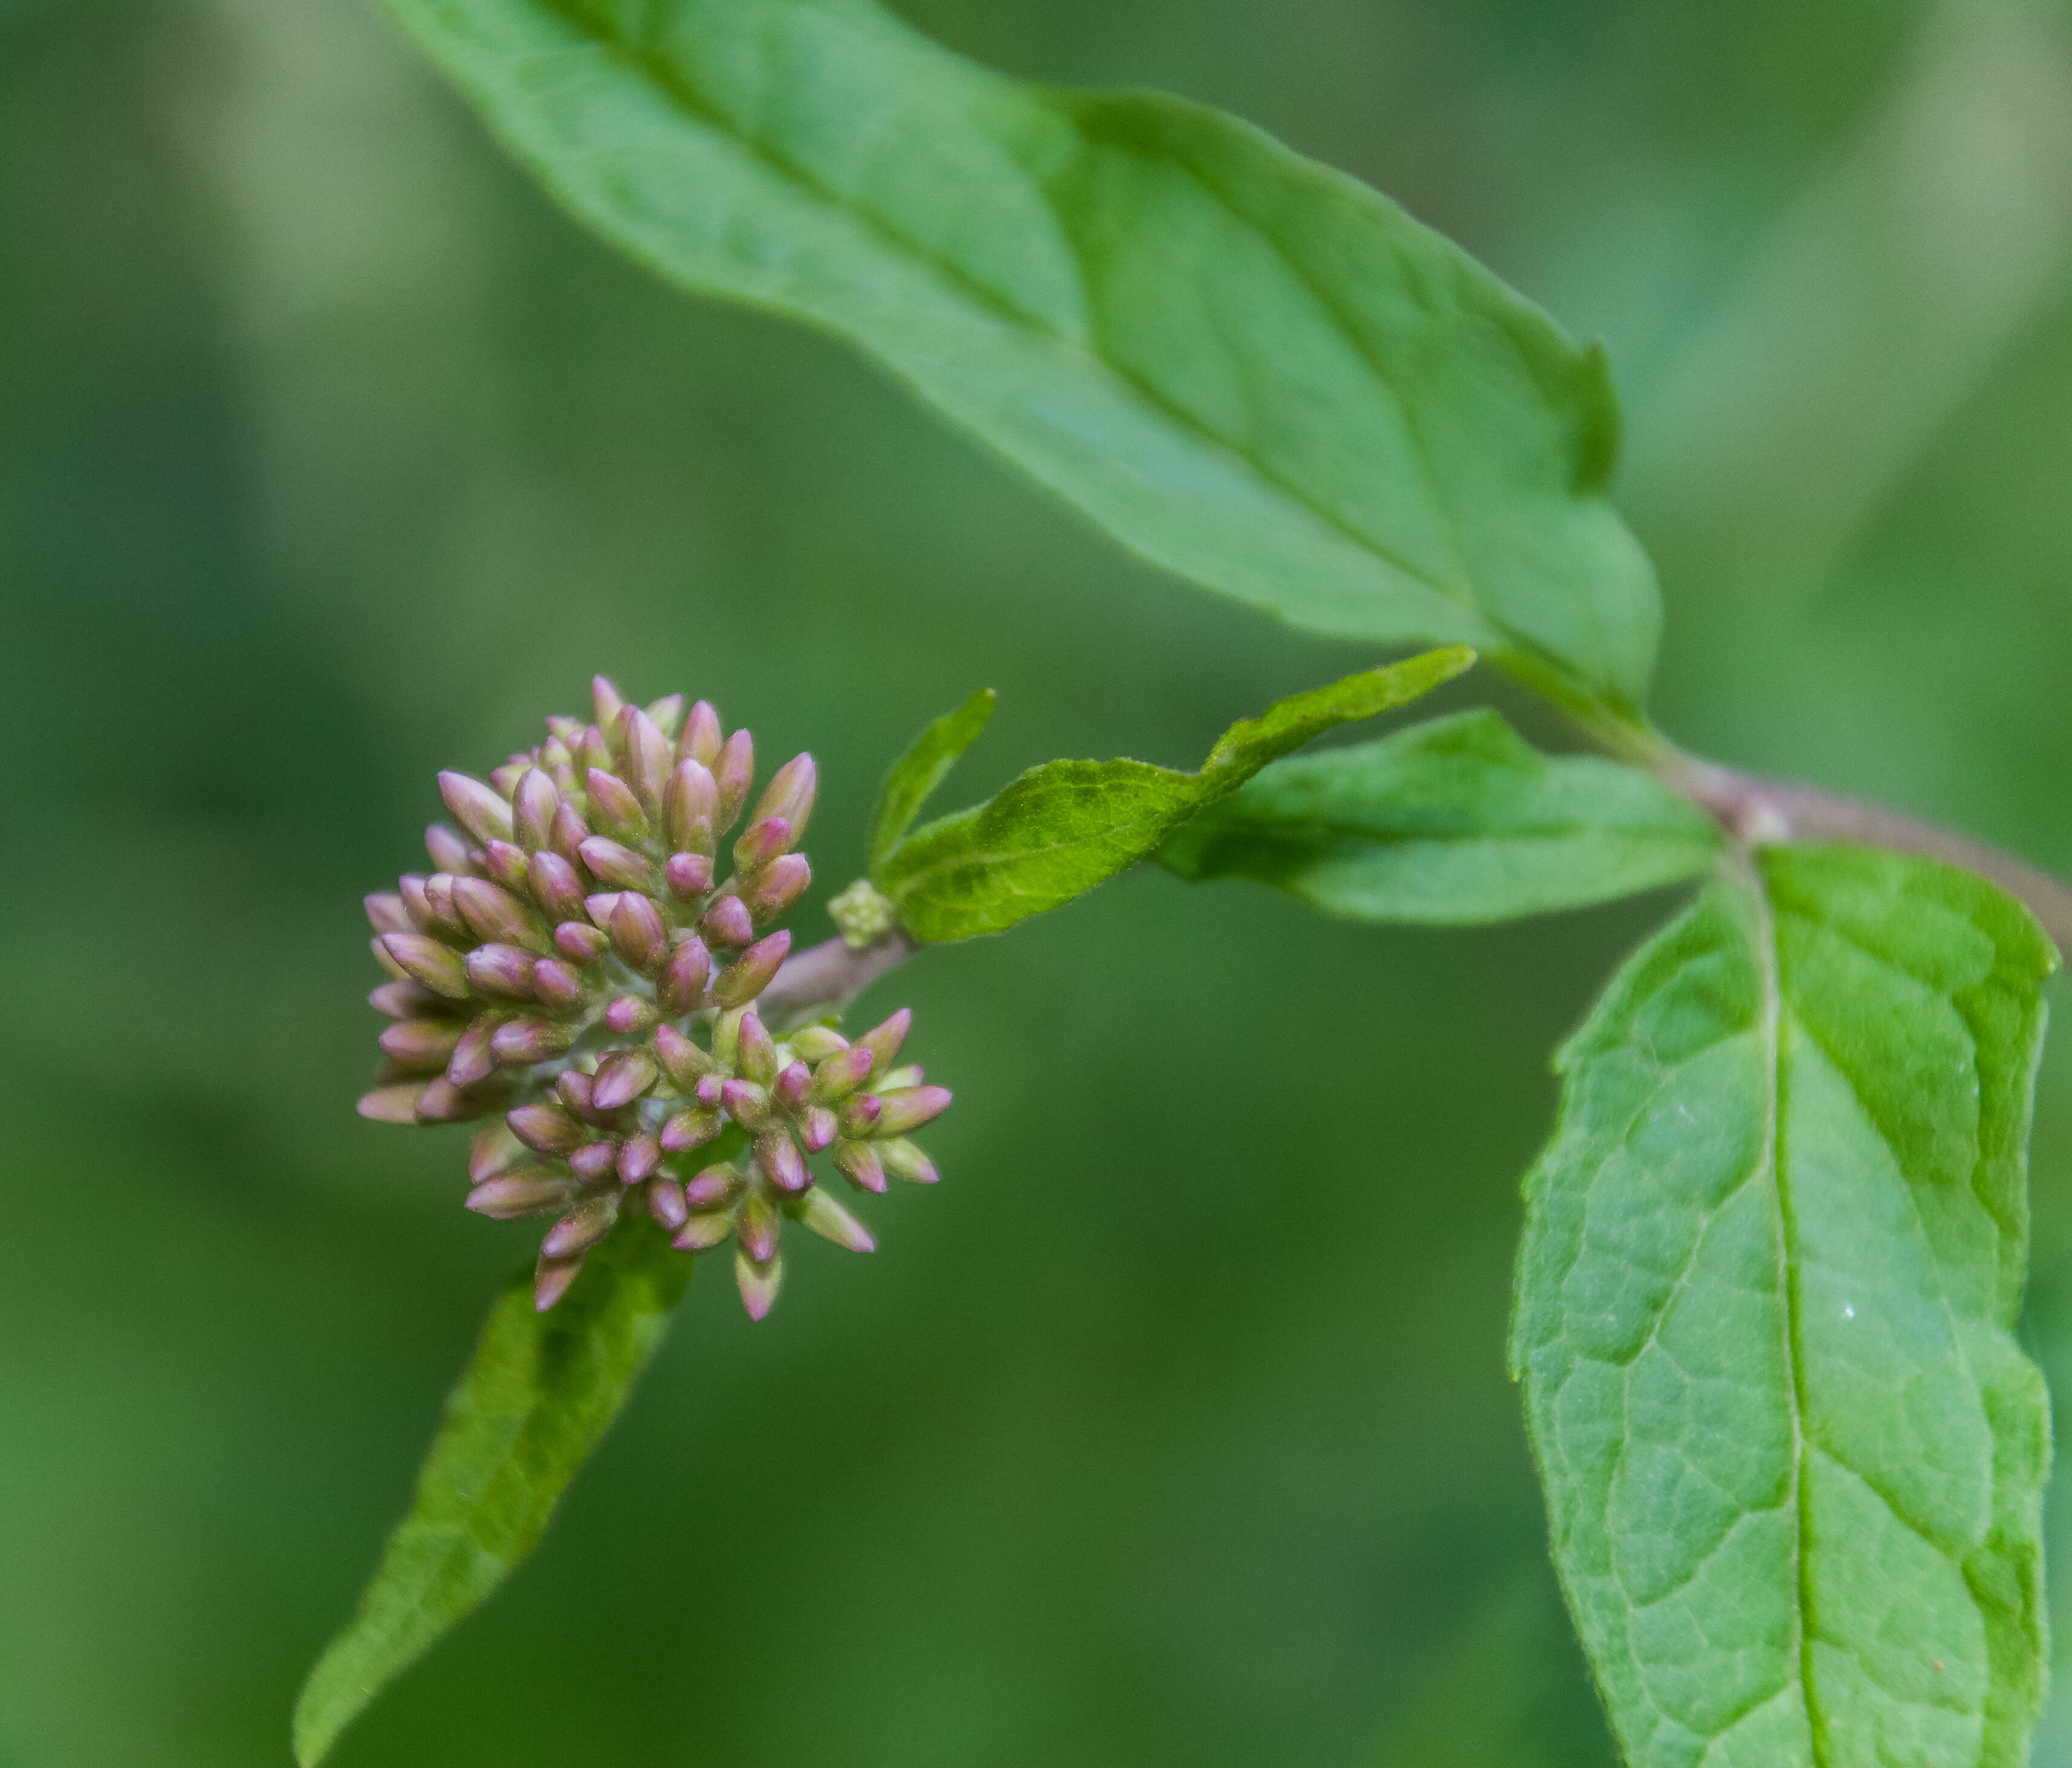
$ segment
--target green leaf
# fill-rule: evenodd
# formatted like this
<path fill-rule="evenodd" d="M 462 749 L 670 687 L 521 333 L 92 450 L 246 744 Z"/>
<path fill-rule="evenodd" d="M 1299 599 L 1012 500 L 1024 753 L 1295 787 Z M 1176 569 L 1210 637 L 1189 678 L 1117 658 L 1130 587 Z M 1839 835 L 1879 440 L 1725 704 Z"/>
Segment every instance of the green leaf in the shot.
<path fill-rule="evenodd" d="M 1970 873 L 1885 853 L 1831 847 L 1769 849 L 1759 855 L 1759 892 L 1721 884 L 1630 961 L 1565 1051 L 1563 1116 L 1552 1144 L 1528 1181 L 1512 1354 L 1548 1496 L 1557 1565 L 1627 1758 L 1635 1767 L 2016 1765 L 2040 1702 L 2043 1640 L 2039 1510 L 2049 1443 L 2043 1383 L 2012 1337 L 2027 1263 L 2026 1144 L 2052 950 L 2021 908 Z"/>
<path fill-rule="evenodd" d="M 1188 817 L 1235 789 L 1263 766 L 1338 724 L 1377 715 L 1418 698 L 1472 665 L 1474 653 L 1458 648 L 1434 652 L 1290 698 L 1227 731 L 1197 774 L 1128 760 L 1050 762 L 1026 771 L 988 802 L 927 824 L 898 843 L 873 870 L 873 881 L 892 901 L 903 926 L 922 942 L 951 942 L 993 932 L 1065 903 L 1149 855 Z"/>
<path fill-rule="evenodd" d="M 319 1762 L 347 1724 L 388 1682 L 480 1604 L 536 1545 L 562 1491 L 613 1420 L 654 1349 L 688 1281 L 692 1260 L 674 1252 L 652 1222 L 631 1218 L 591 1255 L 569 1294 L 545 1315 L 535 1312 L 532 1268 L 514 1276 L 493 1304 L 471 1362 L 446 1401 L 444 1419 L 419 1477 L 411 1509 L 391 1537 L 353 1620 L 328 1647 L 306 1681 L 294 1716 L 294 1745 L 302 1768 Z"/>
<path fill-rule="evenodd" d="M 551 192 L 598 233 L 680 286 L 769 308 L 841 335 L 1148 560 L 1319 632 L 1388 645 L 1467 641 L 1555 687 L 1630 715 L 1645 694 L 1660 620 L 1652 569 L 1606 498 L 1621 422 L 1603 361 L 1455 246 L 1383 197 L 1226 116 L 1162 95 L 1050 90 L 1005 79 L 935 47 L 866 0 L 388 0 L 391 10 Z"/>
<path fill-rule="evenodd" d="M 1367 921 L 1451 924 L 1483 923 L 1597 903 L 1692 878 L 1716 863 L 1721 841 L 1715 822 L 1691 802 L 1638 769 L 1596 756 L 1546 756 L 1530 748 L 1496 712 L 1478 709 L 1430 721 L 1374 742 L 1279 761 L 1180 828 L 1158 852 L 1159 862 L 1186 879 L 1243 877 L 1277 886 L 1328 913 Z"/>
<path fill-rule="evenodd" d="M 870 852 L 874 868 L 908 831 L 923 806 L 991 719 L 997 698 L 992 689 L 976 692 L 960 707 L 934 720 L 887 773 L 874 818 Z"/>

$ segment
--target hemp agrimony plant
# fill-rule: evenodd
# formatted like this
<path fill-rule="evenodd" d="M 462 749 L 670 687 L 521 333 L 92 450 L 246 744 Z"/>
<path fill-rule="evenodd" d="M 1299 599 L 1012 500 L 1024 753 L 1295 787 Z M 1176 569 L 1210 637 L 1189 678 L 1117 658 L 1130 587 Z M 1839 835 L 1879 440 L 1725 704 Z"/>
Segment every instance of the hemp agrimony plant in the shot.
<path fill-rule="evenodd" d="M 1564 1096 L 1552 1143 L 1527 1179 L 1511 1344 L 1561 1581 L 1618 1742 L 1633 1768 L 1990 1768 L 2024 1762 L 2045 1679 L 2041 1505 L 2049 1453 L 2047 1395 L 2013 1334 L 2027 1270 L 2026 1149 L 2047 980 L 2072 929 L 2072 892 L 2008 857 L 1868 806 L 1722 769 L 1681 752 L 1645 714 L 1660 613 L 1652 567 L 1608 501 L 1620 422 L 1603 359 L 1388 200 L 1219 114 L 1166 97 L 1046 90 L 998 76 L 931 45 L 867 0 L 391 0 L 388 10 L 571 212 L 671 281 L 832 329 L 1149 560 L 1270 614 L 1375 648 L 1444 647 L 1286 701 L 1231 729 L 1194 773 L 1128 760 L 1046 763 L 981 806 L 915 826 L 922 806 L 991 712 L 983 693 L 929 726 L 883 783 L 867 876 L 833 899 L 838 937 L 792 951 L 815 764 L 787 762 L 750 809 L 753 749 L 703 702 L 631 707 L 600 678 L 590 720 L 549 719 L 542 744 L 480 778 L 448 773 L 430 872 L 372 898 L 387 1068 L 361 1111 L 397 1123 L 474 1121 L 468 1206 L 551 1218 L 539 1258 L 499 1299 L 359 1613 L 313 1672 L 295 1716 L 298 1757 L 312 1764 L 384 1682 L 483 1599 L 536 1543 L 560 1493 L 625 1398 L 699 1255 L 723 1248 L 757 1318 L 775 1298 L 784 1222 L 870 1251 L 869 1231 L 827 1189 L 936 1177 L 907 1135 L 950 1101 L 901 1057 L 905 1014 L 853 1036 L 837 1028 L 849 1000 L 921 948 L 1000 931 L 1147 859 L 1184 879 L 1252 878 L 1349 920 L 1489 923 L 1692 882 L 1693 900 L 1626 964 L 1558 1057 Z M 1300 756 L 1322 732 L 1406 704 L 1480 657 L 1548 698 L 1600 753 L 1543 755 L 1486 710 Z"/>

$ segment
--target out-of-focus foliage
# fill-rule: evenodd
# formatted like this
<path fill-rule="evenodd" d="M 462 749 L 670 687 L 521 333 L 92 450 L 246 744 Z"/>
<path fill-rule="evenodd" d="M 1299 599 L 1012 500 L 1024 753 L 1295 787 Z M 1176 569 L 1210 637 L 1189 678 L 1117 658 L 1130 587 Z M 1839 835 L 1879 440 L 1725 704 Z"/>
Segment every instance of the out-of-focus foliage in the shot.
<path fill-rule="evenodd" d="M 1140 569 L 828 345 L 657 288 L 553 214 L 357 0 L 21 0 L 0 10 L 0 680 L 18 740 L 6 779 L 0 1095 L 14 1256 L 0 1300 L 0 1758 L 68 1768 L 278 1764 L 289 1703 L 394 1519 L 488 1293 L 524 1250 L 460 1211 L 456 1145 L 396 1138 L 350 1115 L 372 975 L 357 898 L 413 855 L 438 766 L 491 764 L 602 666 L 638 692 L 689 686 L 826 764 L 815 853 L 828 891 L 863 869 L 875 782 L 931 712 L 991 684 L 1001 711 L 959 774 L 980 794 L 1051 755 L 1200 755 L 1224 713 L 1370 664 Z M 1552 1119 L 1546 1056 L 1659 905 L 1474 935 L 1345 927 L 1260 888 L 1192 889 L 1140 872 L 1007 939 L 926 956 L 863 1003 L 924 1011 L 960 1102 L 939 1138 L 944 1185 L 867 1262 L 828 1255 L 761 1329 L 717 1285 L 694 1284 L 676 1329 L 526 1570 L 340 1744 L 339 1764 L 918 1764 L 1368 1762 L 1406 1725 L 1488 1721 L 1485 1682 L 1453 1667 L 1545 1549 L 1502 1339 L 1521 1172 Z M 1045 80 L 1157 84 L 1228 107 L 1396 196 L 1613 355 L 1630 420 L 1619 500 L 1661 566 L 1669 613 L 1657 709 L 1692 747 L 1953 820 L 2070 870 L 2072 285 L 2072 42 L 2057 10 L 2023 6 L 1414 4 L 914 0 L 913 21 L 984 60 Z M 2033 1165 L 2039 1264 L 2072 1255 L 2072 1060 L 2047 1061 Z M 2037 1760 L 2072 1762 L 2056 1711 Z"/>

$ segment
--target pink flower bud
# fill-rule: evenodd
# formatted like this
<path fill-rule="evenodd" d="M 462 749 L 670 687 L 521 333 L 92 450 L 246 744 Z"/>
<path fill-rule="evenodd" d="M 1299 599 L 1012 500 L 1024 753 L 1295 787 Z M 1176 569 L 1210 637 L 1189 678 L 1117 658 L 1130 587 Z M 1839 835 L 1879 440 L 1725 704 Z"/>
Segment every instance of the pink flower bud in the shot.
<path fill-rule="evenodd" d="M 369 992 L 368 1004 L 390 1018 L 398 1020 L 423 1017 L 451 1011 L 454 1004 L 445 997 L 434 994 L 413 981 L 403 979 L 384 983 Z"/>
<path fill-rule="evenodd" d="M 726 740 L 712 768 L 719 797 L 714 824 L 716 832 L 723 830 L 733 825 L 746 799 L 752 782 L 754 766 L 753 740 L 750 732 L 744 728 L 737 730 Z"/>
<path fill-rule="evenodd" d="M 645 710 L 669 741 L 673 741 L 681 723 L 685 705 L 685 697 L 680 693 L 670 694 L 650 703 Z"/>
<path fill-rule="evenodd" d="M 579 1253 L 565 1259 L 552 1259 L 541 1256 L 536 1267 L 535 1292 L 535 1310 L 544 1314 L 565 1296 L 580 1271 L 586 1254 Z"/>
<path fill-rule="evenodd" d="M 436 870 L 455 875 L 470 875 L 475 868 L 470 846 L 458 833 L 446 825 L 435 824 L 427 827 L 425 838 L 427 851 Z"/>
<path fill-rule="evenodd" d="M 512 892 L 522 895 L 529 891 L 528 862 L 524 849 L 512 843 L 492 840 L 484 849 L 484 866 L 491 878 Z"/>
<path fill-rule="evenodd" d="M 605 1009 L 604 1021 L 608 1030 L 618 1036 L 634 1036 L 654 1026 L 660 1016 L 653 1003 L 637 996 L 623 996 L 611 1001 Z"/>
<path fill-rule="evenodd" d="M 586 775 L 590 821 L 609 835 L 631 839 L 643 836 L 648 831 L 648 818 L 638 797 L 626 783 L 602 767 L 592 766 Z"/>
<path fill-rule="evenodd" d="M 615 1141 L 600 1140 L 586 1144 L 578 1148 L 567 1156 L 569 1164 L 578 1177 L 587 1183 L 597 1183 L 615 1172 L 619 1155 L 619 1144 Z"/>
<path fill-rule="evenodd" d="M 882 1114 L 882 1102 L 874 1094 L 858 1094 L 843 1102 L 839 1113 L 840 1126 L 844 1135 L 853 1137 L 869 1135 Z"/>
<path fill-rule="evenodd" d="M 592 687 L 594 714 L 596 727 L 609 732 L 615 727 L 626 704 L 623 696 L 610 678 L 599 673 L 593 677 Z"/>
<path fill-rule="evenodd" d="M 377 892 L 368 895 L 364 900 L 366 912 L 376 933 L 413 932 L 418 929 L 398 892 Z"/>
<path fill-rule="evenodd" d="M 877 1070 L 882 1073 L 891 1068 L 911 1026 L 912 1016 L 910 1009 L 902 1008 L 857 1041 L 872 1050 Z"/>
<path fill-rule="evenodd" d="M 753 919 L 759 922 L 774 919 L 790 908 L 811 883 L 811 867 L 803 855 L 791 853 L 782 855 L 742 883 L 740 894 Z"/>
<path fill-rule="evenodd" d="M 690 1013 L 703 1004 L 706 983 L 712 968 L 709 953 L 701 941 L 693 936 L 674 944 L 656 987 L 657 999 L 666 1013 L 676 1017 Z"/>
<path fill-rule="evenodd" d="M 620 1201 L 617 1193 L 605 1192 L 585 1199 L 549 1229 L 541 1244 L 541 1256 L 548 1259 L 563 1259 L 586 1250 L 604 1238 L 617 1220 Z"/>
<path fill-rule="evenodd" d="M 537 1152 L 553 1156 L 566 1156 L 584 1143 L 589 1133 L 585 1126 L 566 1111 L 552 1104 L 536 1103 L 519 1107 L 508 1114 L 506 1122 L 517 1139 Z"/>
<path fill-rule="evenodd" d="M 788 931 L 779 931 L 752 945 L 715 979 L 711 987 L 715 999 L 726 1007 L 742 1006 L 758 995 L 775 977 L 789 952 L 791 938 Z"/>
<path fill-rule="evenodd" d="M 775 1131 L 758 1136 L 753 1152 L 757 1168 L 775 1189 L 787 1193 L 804 1191 L 812 1182 L 799 1150 L 787 1133 Z"/>
<path fill-rule="evenodd" d="M 810 1095 L 816 1102 L 833 1103 L 849 1096 L 868 1078 L 874 1065 L 874 1052 L 865 1045 L 852 1045 L 822 1061 L 812 1078 Z"/>
<path fill-rule="evenodd" d="M 713 1140 L 724 1126 L 719 1112 L 701 1107 L 684 1111 L 668 1119 L 660 1134 L 660 1145 L 663 1150 L 672 1154 L 688 1152 Z"/>
<path fill-rule="evenodd" d="M 379 944 L 406 975 L 435 993 L 455 999 L 469 999 L 473 993 L 462 958 L 451 948 L 421 933 L 391 933 L 380 936 Z"/>
<path fill-rule="evenodd" d="M 709 769 L 719 754 L 722 741 L 721 724 L 715 710 L 709 703 L 701 699 L 693 704 L 685 719 L 678 741 L 677 751 L 680 757 L 695 760 Z"/>
<path fill-rule="evenodd" d="M 737 870 L 744 874 L 752 873 L 788 851 L 793 837 L 790 824 L 781 818 L 765 818 L 751 824 L 734 845 L 733 855 Z"/>
<path fill-rule="evenodd" d="M 557 852 L 543 848 L 532 855 L 528 866 L 528 880 L 532 896 L 549 918 L 557 922 L 578 919 L 584 915 L 585 885 L 575 866 Z"/>
<path fill-rule="evenodd" d="M 622 1184 L 631 1186 L 645 1183 L 659 1169 L 663 1150 L 656 1136 L 644 1132 L 628 1139 L 621 1147 L 616 1170 Z"/>
<path fill-rule="evenodd" d="M 584 864 L 601 883 L 623 889 L 647 890 L 654 888 L 655 870 L 646 859 L 616 841 L 601 836 L 594 836 L 582 842 L 579 849 Z"/>
<path fill-rule="evenodd" d="M 822 1189 L 816 1188 L 800 1201 L 794 1215 L 806 1228 L 846 1250 L 861 1253 L 874 1252 L 877 1243 L 863 1224 Z"/>
<path fill-rule="evenodd" d="M 934 1119 L 948 1107 L 953 1098 L 951 1091 L 940 1086 L 918 1086 L 881 1094 L 882 1110 L 873 1131 L 874 1137 L 896 1138 Z"/>
<path fill-rule="evenodd" d="M 751 1192 L 743 1201 L 736 1215 L 736 1227 L 742 1245 L 758 1263 L 767 1263 L 775 1255 L 780 1223 L 775 1210 L 766 1197 L 758 1192 Z"/>
<path fill-rule="evenodd" d="M 620 715 L 619 732 L 623 774 L 650 818 L 660 816 L 664 789 L 671 772 L 673 757 L 672 744 L 652 719 L 642 709 L 629 707 Z"/>
<path fill-rule="evenodd" d="M 673 1027 L 665 1024 L 657 1027 L 653 1041 L 658 1056 L 672 1082 L 680 1090 L 689 1092 L 711 1069 L 710 1057 L 695 1042 Z"/>
<path fill-rule="evenodd" d="M 594 1108 L 602 1112 L 622 1109 L 652 1087 L 660 1074 L 656 1059 L 643 1048 L 619 1052 L 605 1059 L 595 1075 L 591 1098 Z"/>
<path fill-rule="evenodd" d="M 380 1087 L 362 1096 L 356 1104 L 358 1115 L 371 1121 L 394 1124 L 414 1125 L 419 1121 L 416 1108 L 426 1088 L 421 1082 Z"/>
<path fill-rule="evenodd" d="M 783 818 L 789 826 L 792 842 L 802 839 L 816 799 L 817 778 L 816 764 L 810 753 L 802 753 L 781 766 L 771 778 L 753 813 L 753 819 Z"/>
<path fill-rule="evenodd" d="M 496 1061 L 506 1066 L 524 1066 L 548 1060 L 568 1050 L 577 1036 L 575 1029 L 538 1017 L 524 1017 L 506 1022 L 495 1029 L 491 1043 Z"/>
<path fill-rule="evenodd" d="M 560 793 L 547 773 L 536 767 L 528 771 L 519 781 L 513 798 L 513 830 L 518 842 L 528 854 L 552 847 L 555 818 L 561 805 Z"/>
<path fill-rule="evenodd" d="M 798 1117 L 796 1132 L 802 1146 L 808 1153 L 816 1153 L 826 1148 L 835 1140 L 838 1134 L 838 1120 L 835 1113 L 825 1106 L 811 1106 Z"/>
<path fill-rule="evenodd" d="M 684 1185 L 687 1205 L 694 1211 L 716 1209 L 730 1203 L 739 1194 L 745 1183 L 741 1175 L 730 1164 L 718 1164 L 703 1169 Z"/>
<path fill-rule="evenodd" d="M 730 1078 L 720 1082 L 721 1104 L 730 1116 L 746 1128 L 760 1130 L 768 1121 L 767 1101 L 762 1089 L 750 1082 Z"/>
<path fill-rule="evenodd" d="M 821 1024 L 810 1024 L 789 1035 L 790 1041 L 800 1054 L 810 1062 L 820 1063 L 850 1048 L 848 1041 L 830 1028 Z"/>
<path fill-rule="evenodd" d="M 574 920 L 562 922 L 555 929 L 554 942 L 557 949 L 571 964 L 585 965 L 596 961 L 610 946 L 609 937 L 598 927 Z"/>
<path fill-rule="evenodd" d="M 886 1189 L 886 1176 L 878 1153 L 869 1143 L 851 1140 L 837 1142 L 832 1157 L 835 1166 L 845 1179 L 857 1188 L 876 1193 L 883 1193 Z"/>
<path fill-rule="evenodd" d="M 781 1286 L 782 1263 L 774 1256 L 766 1261 L 752 1259 L 741 1246 L 737 1247 L 735 1263 L 737 1284 L 745 1309 L 751 1319 L 758 1322 L 767 1316 L 776 1300 Z"/>
<path fill-rule="evenodd" d="M 504 1123 L 490 1123 L 477 1131 L 471 1140 L 468 1168 L 470 1185 L 478 1185 L 512 1168 L 520 1163 L 524 1152 L 524 1146 Z"/>
<path fill-rule="evenodd" d="M 397 1062 L 430 1074 L 443 1069 L 464 1028 L 460 1022 L 450 1019 L 405 1020 L 385 1028 L 377 1041 L 384 1053 Z"/>
<path fill-rule="evenodd" d="M 652 975 L 658 970 L 668 951 L 667 927 L 656 904 L 648 896 L 631 889 L 622 894 L 612 913 L 610 931 L 614 946 L 629 966 L 643 975 Z"/>
<path fill-rule="evenodd" d="M 711 888 L 713 878 L 713 861 L 703 854 L 683 850 L 671 855 L 665 868 L 665 883 L 672 896 L 680 901 L 691 902 L 701 897 Z"/>
<path fill-rule="evenodd" d="M 911 1142 L 896 1139 L 877 1144 L 876 1152 L 886 1172 L 907 1182 L 929 1185 L 938 1183 L 939 1174 L 933 1162 Z"/>
<path fill-rule="evenodd" d="M 688 757 L 677 764 L 664 792 L 664 824 L 670 843 L 674 847 L 709 856 L 715 847 L 715 826 L 719 794 L 713 775 L 700 760 Z"/>
<path fill-rule="evenodd" d="M 673 1233 L 684 1226 L 688 1214 L 682 1186 L 666 1176 L 652 1178 L 648 1185 L 644 1197 L 651 1216 L 666 1232 Z"/>
<path fill-rule="evenodd" d="M 750 912 L 738 896 L 727 895 L 718 897 L 709 906 L 699 924 L 699 930 L 710 946 L 732 949 L 747 946 L 754 938 L 754 925 Z"/>
<path fill-rule="evenodd" d="M 727 1214 L 690 1214 L 671 1243 L 676 1251 L 693 1253 L 705 1251 L 723 1243 L 734 1230 L 733 1220 Z"/>
<path fill-rule="evenodd" d="M 532 976 L 535 961 L 531 954 L 512 945 L 488 944 L 479 946 L 467 954 L 463 962 L 467 977 L 475 989 L 494 998 L 508 1000 L 529 1000 L 534 998 Z"/>
<path fill-rule="evenodd" d="M 578 812 L 575 806 L 565 797 L 557 811 L 551 834 L 552 850 L 572 865 L 579 862 L 581 842 L 589 838 L 593 832 L 586 819 Z"/>
<path fill-rule="evenodd" d="M 480 1017 L 469 1025 L 452 1050 L 444 1070 L 446 1081 L 454 1088 L 464 1090 L 478 1085 L 488 1078 L 499 1065 L 492 1044 L 498 1021 Z"/>
<path fill-rule="evenodd" d="M 493 839 L 510 840 L 513 831 L 511 806 L 491 787 L 465 774 L 446 770 L 438 775 L 439 789 L 449 810 L 479 844 Z"/>
<path fill-rule="evenodd" d="M 565 1207 L 578 1194 L 574 1181 L 533 1166 L 491 1178 L 472 1188 L 464 1204 L 469 1210 L 498 1220 L 516 1219 Z"/>
<path fill-rule="evenodd" d="M 547 950 L 546 940 L 526 909 L 511 892 L 487 879 L 462 878 L 454 880 L 454 900 L 467 924 L 477 938 L 525 948 L 542 955 Z"/>
<path fill-rule="evenodd" d="M 573 966 L 558 959 L 547 958 L 537 961 L 532 967 L 532 986 L 534 993 L 542 1004 L 560 1012 L 578 1007 L 584 998 L 585 990 L 581 975 Z"/>

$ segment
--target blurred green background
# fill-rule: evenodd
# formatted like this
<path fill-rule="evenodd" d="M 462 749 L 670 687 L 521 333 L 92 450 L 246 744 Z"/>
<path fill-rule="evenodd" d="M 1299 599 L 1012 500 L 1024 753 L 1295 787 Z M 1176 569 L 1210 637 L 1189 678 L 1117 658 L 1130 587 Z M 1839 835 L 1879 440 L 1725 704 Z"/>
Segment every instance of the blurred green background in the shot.
<path fill-rule="evenodd" d="M 300 1674 L 354 1601 L 491 1290 L 530 1242 L 459 1210 L 458 1132 L 401 1133 L 354 1117 L 376 1030 L 360 897 L 416 860 L 438 767 L 491 765 L 604 668 L 643 698 L 684 687 L 824 766 L 815 905 L 856 873 L 877 777 L 920 722 L 989 683 L 1001 711 L 953 789 L 968 797 L 1055 754 L 1194 761 L 1227 721 L 1365 661 L 1144 571 L 824 341 L 655 286 L 554 214 L 359 0 L 0 0 L 0 695 L 15 736 L 1 780 L 0 1119 L 8 1188 L 0 1286 L 0 1766 L 39 1768 L 280 1764 Z M 772 1320 L 751 1328 L 722 1267 L 701 1274 L 666 1349 L 532 1563 L 349 1736 L 340 1764 L 1202 1768 L 1589 1768 L 1607 1746 L 1550 1593 L 1538 1502 L 1502 1351 L 1519 1179 L 1551 1119 L 1548 1052 L 1663 901 L 1478 934 L 1334 926 L 1264 891 L 1141 875 L 1003 938 L 927 955 L 865 1002 L 917 1008 L 915 1051 L 960 1098 L 931 1141 L 947 1181 L 875 1208 L 879 1257 L 803 1247 Z M 1670 612 L 1659 714 L 1697 749 L 1877 796 L 2072 868 L 2072 23 L 2064 6 L 1651 0 L 913 0 L 915 22 L 993 64 L 1059 81 L 1157 84 L 1224 105 L 1391 191 L 1611 351 L 1631 416 L 1623 502 L 1662 566 Z M 2072 1054 L 2045 1071 L 2036 1160 L 2038 1344 L 2072 1391 Z M 2039 1762 L 2072 1765 L 2071 1707 L 2048 1721 Z"/>

